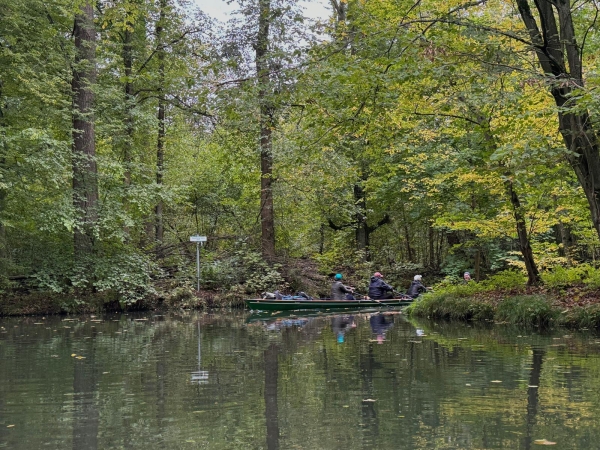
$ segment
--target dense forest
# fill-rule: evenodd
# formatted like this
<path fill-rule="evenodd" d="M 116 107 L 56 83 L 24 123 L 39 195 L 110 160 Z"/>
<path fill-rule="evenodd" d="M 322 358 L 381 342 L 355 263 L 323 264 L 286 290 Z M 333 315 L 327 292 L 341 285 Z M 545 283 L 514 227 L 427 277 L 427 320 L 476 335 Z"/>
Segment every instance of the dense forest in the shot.
<path fill-rule="evenodd" d="M 277 288 L 328 292 L 327 275 L 342 270 L 358 283 L 376 269 L 399 286 L 416 273 L 456 281 L 466 269 L 478 280 L 509 267 L 525 272 L 529 286 L 541 283 L 543 271 L 597 261 L 600 247 L 599 65 L 600 39 L 597 24 L 600 5 L 594 0 L 449 0 L 330 0 L 329 16 L 315 21 L 304 16 L 303 3 L 292 0 L 235 0 L 236 11 L 225 24 L 203 13 L 202 4 L 176 0 L 0 0 L 0 287 L 5 293 L 16 289 L 63 294 L 108 293 L 123 304 L 195 286 L 196 248 L 189 236 L 197 234 L 209 237 L 202 251 L 201 277 L 203 290 L 232 298 Z"/>

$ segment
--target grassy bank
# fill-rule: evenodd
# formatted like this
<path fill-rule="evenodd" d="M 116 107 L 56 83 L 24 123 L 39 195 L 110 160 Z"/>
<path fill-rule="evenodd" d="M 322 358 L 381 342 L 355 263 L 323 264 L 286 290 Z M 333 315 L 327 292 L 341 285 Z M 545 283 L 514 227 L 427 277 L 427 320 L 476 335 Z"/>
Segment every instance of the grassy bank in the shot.
<path fill-rule="evenodd" d="M 574 328 L 600 328 L 600 273 L 589 265 L 568 269 L 560 268 L 542 275 L 544 283 L 541 287 L 525 287 L 525 276 L 519 272 L 508 271 L 496 275 L 480 283 L 473 282 L 457 285 L 443 284 L 437 285 L 434 292 L 425 295 L 407 309 L 407 313 L 416 317 L 425 317 L 436 319 L 471 321 L 487 321 L 539 327 L 550 326 L 564 326 Z"/>

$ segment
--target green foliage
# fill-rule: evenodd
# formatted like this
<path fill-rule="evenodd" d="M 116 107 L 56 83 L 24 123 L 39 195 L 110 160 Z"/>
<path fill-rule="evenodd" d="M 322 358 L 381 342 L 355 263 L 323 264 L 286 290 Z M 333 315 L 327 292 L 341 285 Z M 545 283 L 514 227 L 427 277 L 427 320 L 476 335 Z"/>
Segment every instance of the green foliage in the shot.
<path fill-rule="evenodd" d="M 529 295 L 531 296 L 521 295 L 523 296 L 510 297 L 505 299 L 498 304 L 495 316 L 496 321 L 527 326 L 533 326 L 540 327 L 550 325 L 558 316 L 558 310 L 552 307 L 551 303 L 545 296 L 537 295 Z"/>
<path fill-rule="evenodd" d="M 563 325 L 570 327 L 595 329 L 600 328 L 600 305 L 594 304 L 595 305 L 581 306 L 575 306 L 562 312 L 558 318 L 558 322 Z"/>
<path fill-rule="evenodd" d="M 457 297 L 468 297 L 480 293 L 494 291 L 508 291 L 516 289 L 523 289 L 527 280 L 526 276 L 521 271 L 507 270 L 491 276 L 487 279 L 480 282 L 471 281 L 467 283 L 459 277 L 447 277 L 441 282 L 435 286 L 435 294 L 446 295 L 451 295 Z"/>
<path fill-rule="evenodd" d="M 281 272 L 281 266 L 277 264 L 270 264 L 257 252 L 242 245 L 242 248 L 235 251 L 228 257 L 203 263 L 201 283 L 205 287 L 225 292 L 235 287 L 240 296 L 258 294 L 264 291 L 284 290 L 287 286 Z"/>
<path fill-rule="evenodd" d="M 595 288 L 600 286 L 600 275 L 597 269 L 588 264 L 583 264 L 572 267 L 557 266 L 545 271 L 541 273 L 542 279 L 545 285 L 550 288 L 562 288 L 575 285 L 585 284 Z"/>
<path fill-rule="evenodd" d="M 407 309 L 407 314 L 435 319 L 460 320 L 492 320 L 494 315 L 492 305 L 470 298 L 461 297 L 448 293 L 443 294 L 439 293 L 433 293 L 425 296 L 420 300 L 410 305 Z"/>

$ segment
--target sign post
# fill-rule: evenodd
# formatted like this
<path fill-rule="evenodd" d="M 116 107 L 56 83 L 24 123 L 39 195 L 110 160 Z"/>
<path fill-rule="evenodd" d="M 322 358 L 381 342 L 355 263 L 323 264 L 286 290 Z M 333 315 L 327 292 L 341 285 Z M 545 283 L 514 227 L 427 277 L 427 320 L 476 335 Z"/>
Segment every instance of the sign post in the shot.
<path fill-rule="evenodd" d="M 196 242 L 196 253 L 197 265 L 196 263 L 197 269 L 197 291 L 201 290 L 200 289 L 200 246 L 204 244 L 207 240 L 206 236 L 195 235 L 190 237 L 190 241 L 192 242 Z"/>

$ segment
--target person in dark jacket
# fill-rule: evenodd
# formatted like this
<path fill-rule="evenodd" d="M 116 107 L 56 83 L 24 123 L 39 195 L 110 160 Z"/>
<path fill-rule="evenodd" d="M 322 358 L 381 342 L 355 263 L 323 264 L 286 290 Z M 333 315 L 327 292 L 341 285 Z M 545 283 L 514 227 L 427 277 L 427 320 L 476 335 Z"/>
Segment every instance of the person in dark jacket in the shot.
<path fill-rule="evenodd" d="M 353 289 L 345 285 L 341 282 L 342 278 L 342 274 L 337 273 L 334 278 L 334 282 L 331 288 L 331 298 L 334 300 L 345 300 L 347 294 L 352 294 Z"/>
<path fill-rule="evenodd" d="M 407 291 L 407 295 L 413 298 L 413 299 L 417 297 L 422 293 L 426 291 L 427 289 L 422 283 L 422 276 L 420 275 L 415 275 L 413 280 L 408 290 Z"/>
<path fill-rule="evenodd" d="M 378 300 L 381 299 L 390 299 L 394 297 L 393 292 L 393 288 L 389 285 L 383 281 L 383 275 L 377 271 L 371 278 L 369 287 L 368 292 L 368 296 L 372 299 Z"/>

